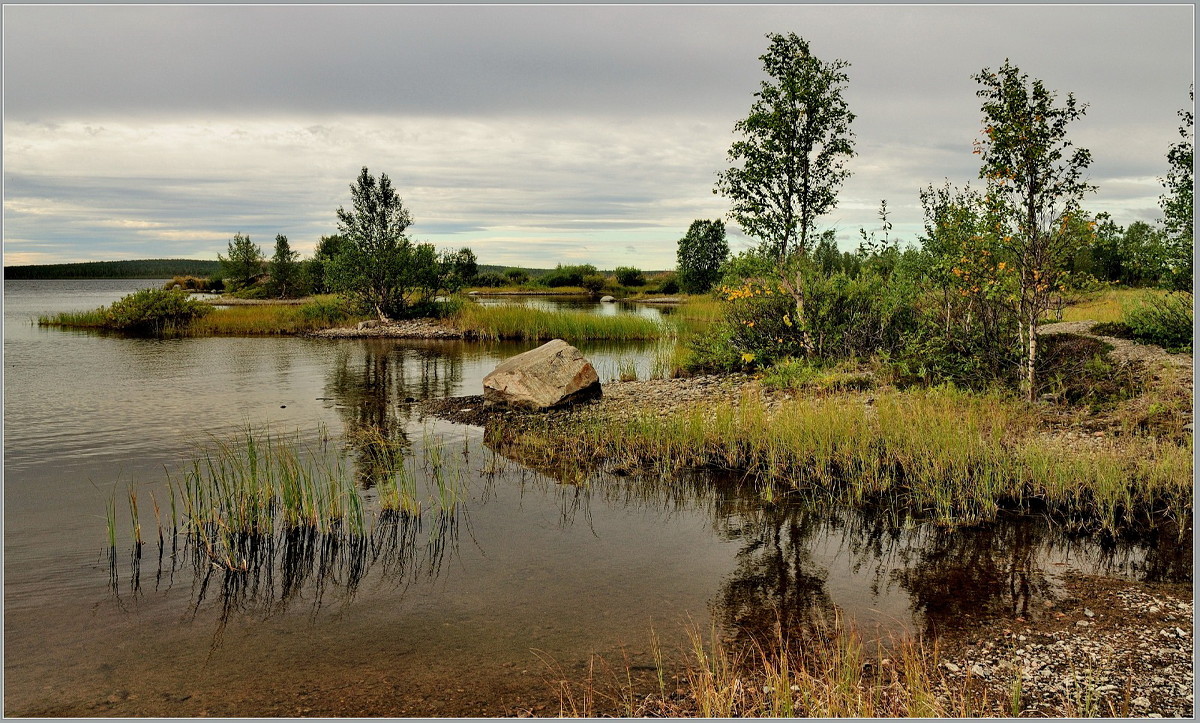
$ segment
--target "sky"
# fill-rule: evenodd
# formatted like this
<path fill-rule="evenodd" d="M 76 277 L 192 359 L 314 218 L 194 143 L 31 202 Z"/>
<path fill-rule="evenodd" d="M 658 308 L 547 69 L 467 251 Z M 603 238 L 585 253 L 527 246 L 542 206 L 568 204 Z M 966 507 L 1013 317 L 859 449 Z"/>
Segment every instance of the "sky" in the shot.
<path fill-rule="evenodd" d="M 923 229 L 919 190 L 930 184 L 977 182 L 979 163 L 971 144 L 980 135 L 981 112 L 972 75 L 1010 61 L 1060 94 L 1072 93 L 1089 108 L 1069 129 L 1070 139 L 1093 152 L 1087 209 L 1110 213 L 1118 224 L 1157 220 L 1168 146 L 1176 141 L 1194 70 L 1193 8 L 1189 5 L 1067 6 L 742 5 L 638 6 L 3 6 L 3 248 L 5 265 L 167 257 L 214 259 L 236 232 L 246 233 L 270 255 L 276 233 L 287 235 L 293 249 L 309 256 L 320 236 L 336 233 L 336 208 L 350 205 L 349 187 L 362 167 L 390 176 L 414 219 L 410 236 L 444 249 L 470 246 L 482 263 L 542 267 L 571 263 L 672 269 L 678 241 L 693 219 L 722 217 L 730 203 L 712 190 L 760 83 L 767 33 L 795 33 L 808 40 L 815 56 L 849 62 L 845 99 L 854 114 L 855 153 L 836 208 L 818 222 L 836 230 L 843 249 L 856 247 L 860 229 L 877 230 L 879 201 L 886 199 L 895 238 L 910 243 Z M 729 222 L 733 250 L 753 244 Z"/>

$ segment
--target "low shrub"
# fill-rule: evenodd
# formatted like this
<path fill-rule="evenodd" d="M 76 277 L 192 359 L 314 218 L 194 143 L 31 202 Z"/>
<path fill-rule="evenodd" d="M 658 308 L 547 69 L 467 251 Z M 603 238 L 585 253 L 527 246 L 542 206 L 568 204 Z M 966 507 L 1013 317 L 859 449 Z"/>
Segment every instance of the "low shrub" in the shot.
<path fill-rule="evenodd" d="M 1193 342 L 1193 298 L 1190 293 L 1178 292 L 1160 296 L 1147 296 L 1124 309 L 1124 323 L 1130 328 L 1135 339 L 1141 341 L 1158 345 L 1170 350 L 1191 351 Z"/>
<path fill-rule="evenodd" d="M 513 285 L 519 286 L 528 282 L 530 277 L 524 269 L 512 268 L 505 271 L 503 276 Z"/>
<path fill-rule="evenodd" d="M 680 293 L 681 287 L 676 272 L 665 272 L 657 277 L 657 285 L 658 283 L 657 293 L 670 295 Z"/>
<path fill-rule="evenodd" d="M 266 285 L 260 285 L 256 284 L 240 288 L 228 294 L 235 298 L 251 300 L 264 300 L 270 298 L 270 291 Z"/>
<path fill-rule="evenodd" d="M 187 291 L 179 290 L 143 289 L 117 301 L 103 311 L 104 327 L 128 332 L 162 334 L 181 331 L 193 321 L 206 315 L 213 310 L 210 304 L 191 299 Z"/>
<path fill-rule="evenodd" d="M 614 269 L 614 274 L 618 283 L 623 286 L 630 287 L 642 286 L 646 284 L 646 279 L 641 271 L 634 267 L 621 266 Z"/>
<path fill-rule="evenodd" d="M 590 292 L 596 294 L 603 290 L 608 285 L 608 280 L 604 276 L 597 274 L 590 274 L 584 276 L 579 284 Z"/>
<path fill-rule="evenodd" d="M 509 280 L 498 273 L 494 272 L 485 272 L 476 275 L 472 283 L 472 286 L 488 288 L 497 288 L 509 285 Z"/>
<path fill-rule="evenodd" d="M 559 264 L 555 269 L 544 274 L 537 279 L 538 283 L 548 287 L 583 286 L 583 280 L 585 276 L 597 275 L 597 268 L 592 264 L 565 266 Z"/>

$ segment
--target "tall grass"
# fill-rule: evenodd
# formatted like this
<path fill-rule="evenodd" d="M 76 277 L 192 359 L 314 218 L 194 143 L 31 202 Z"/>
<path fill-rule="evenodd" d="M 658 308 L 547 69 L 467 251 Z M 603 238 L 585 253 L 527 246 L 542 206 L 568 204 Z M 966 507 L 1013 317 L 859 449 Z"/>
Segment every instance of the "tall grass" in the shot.
<path fill-rule="evenodd" d="M 548 340 L 559 338 L 569 341 L 590 340 L 648 340 L 672 337 L 677 333 L 674 325 L 631 314 L 604 316 L 584 311 L 547 311 L 517 306 L 485 306 L 467 303 L 450 322 L 471 337 L 490 340 Z"/>
<path fill-rule="evenodd" d="M 1114 532 L 1167 516 L 1181 522 L 1190 521 L 1192 468 L 1190 439 L 1185 447 L 1144 438 L 1132 439 L 1120 447 L 1079 452 L 1049 444 L 1032 431 L 1037 427 L 1028 407 L 999 395 L 974 395 L 943 388 L 917 392 L 880 392 L 871 406 L 855 395 L 788 400 L 769 410 L 756 395 L 714 407 L 692 406 L 664 418 L 648 412 L 627 418 L 578 420 L 570 430 L 554 430 L 555 445 L 541 443 L 551 432 L 530 421 L 523 427 L 495 430 L 510 450 L 543 467 L 568 467 L 603 461 L 626 468 L 636 467 L 668 475 L 688 467 L 712 467 L 737 471 L 757 479 L 771 493 L 787 489 L 832 503 L 859 505 L 881 503 L 900 506 L 944 525 L 970 524 L 994 518 L 1001 509 L 1051 513 L 1080 528 L 1097 528 Z"/>

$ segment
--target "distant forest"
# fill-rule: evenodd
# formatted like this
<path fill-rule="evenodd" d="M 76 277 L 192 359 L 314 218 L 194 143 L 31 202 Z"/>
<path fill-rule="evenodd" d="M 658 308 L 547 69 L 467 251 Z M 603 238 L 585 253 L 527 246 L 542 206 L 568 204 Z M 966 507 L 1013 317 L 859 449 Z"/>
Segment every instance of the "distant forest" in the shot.
<path fill-rule="evenodd" d="M 38 265 L 5 266 L 4 279 L 89 279 L 112 278 L 147 279 L 168 279 L 177 275 L 208 276 L 216 273 L 220 268 L 217 260 L 173 259 L 144 259 L 142 260 L 108 261 Z"/>
<path fill-rule="evenodd" d="M 115 278 L 142 279 L 169 279 L 175 276 L 186 276 L 209 277 L 219 272 L 220 266 L 217 260 L 175 259 L 145 259 L 141 260 L 105 261 L 57 264 L 4 266 L 4 279 L 92 279 Z M 480 264 L 478 268 L 479 273 L 490 272 L 500 273 L 513 268 L 519 268 L 534 278 L 550 272 L 550 268 L 535 268 Z"/>

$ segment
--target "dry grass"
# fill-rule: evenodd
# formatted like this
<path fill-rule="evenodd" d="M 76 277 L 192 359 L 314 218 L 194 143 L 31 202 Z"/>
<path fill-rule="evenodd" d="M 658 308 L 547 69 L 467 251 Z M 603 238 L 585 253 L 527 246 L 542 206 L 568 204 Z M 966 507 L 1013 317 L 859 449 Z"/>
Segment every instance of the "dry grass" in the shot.
<path fill-rule="evenodd" d="M 630 314 L 603 316 L 590 312 L 558 311 L 553 312 L 519 306 L 484 306 L 466 303 L 450 323 L 477 339 L 549 340 L 557 338 L 569 341 L 592 340 L 650 340 L 673 336 L 675 332 L 674 326 L 643 317 Z"/>
<path fill-rule="evenodd" d="M 1122 321 L 1125 307 L 1147 296 L 1156 295 L 1162 296 L 1168 292 L 1155 289 L 1146 289 L 1124 288 L 1084 294 L 1064 309 L 1062 322 L 1091 320 L 1101 323 Z M 1060 321 L 1051 317 L 1050 321 Z"/>

